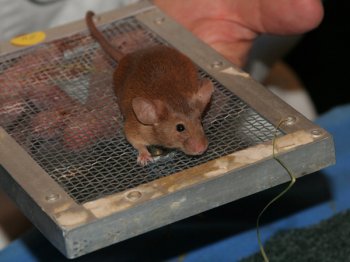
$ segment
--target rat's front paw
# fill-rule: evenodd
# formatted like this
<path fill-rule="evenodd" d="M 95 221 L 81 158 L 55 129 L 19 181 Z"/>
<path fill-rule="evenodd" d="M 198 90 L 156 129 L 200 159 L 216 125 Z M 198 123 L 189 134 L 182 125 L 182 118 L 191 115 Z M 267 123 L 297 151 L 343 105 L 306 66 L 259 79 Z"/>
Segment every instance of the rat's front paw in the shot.
<path fill-rule="evenodd" d="M 149 163 L 153 162 L 153 159 L 149 152 L 141 152 L 143 153 L 139 153 L 137 160 L 137 163 L 142 166 L 146 166 Z"/>

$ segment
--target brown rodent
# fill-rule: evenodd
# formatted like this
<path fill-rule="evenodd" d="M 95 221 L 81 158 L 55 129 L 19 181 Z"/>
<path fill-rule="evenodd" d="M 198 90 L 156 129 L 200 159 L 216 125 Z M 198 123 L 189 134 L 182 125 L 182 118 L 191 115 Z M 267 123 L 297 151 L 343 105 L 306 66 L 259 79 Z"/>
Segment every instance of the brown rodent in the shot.
<path fill-rule="evenodd" d="M 119 63 L 114 75 L 115 92 L 120 110 L 124 118 L 124 132 L 127 139 L 138 152 L 137 162 L 142 166 L 153 160 L 146 146 L 157 145 L 178 149 L 189 155 L 199 155 L 205 152 L 208 146 L 208 142 L 201 123 L 202 114 L 209 102 L 214 89 L 212 82 L 208 79 L 198 79 L 197 69 L 190 59 L 176 50 L 167 46 L 159 45 L 138 50 L 128 54 L 123 54 L 111 46 L 94 24 L 93 19 L 94 13 L 90 11 L 86 13 L 86 22 L 92 35 L 100 44 L 106 53 Z"/>

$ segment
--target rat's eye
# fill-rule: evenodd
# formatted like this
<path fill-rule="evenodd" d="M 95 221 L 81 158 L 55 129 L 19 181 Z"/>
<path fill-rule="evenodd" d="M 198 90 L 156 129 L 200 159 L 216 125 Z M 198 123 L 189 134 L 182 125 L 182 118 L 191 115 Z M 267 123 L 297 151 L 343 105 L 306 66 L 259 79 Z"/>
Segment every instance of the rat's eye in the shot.
<path fill-rule="evenodd" d="M 182 124 L 177 124 L 176 126 L 176 130 L 179 132 L 183 132 L 185 130 L 185 126 Z"/>

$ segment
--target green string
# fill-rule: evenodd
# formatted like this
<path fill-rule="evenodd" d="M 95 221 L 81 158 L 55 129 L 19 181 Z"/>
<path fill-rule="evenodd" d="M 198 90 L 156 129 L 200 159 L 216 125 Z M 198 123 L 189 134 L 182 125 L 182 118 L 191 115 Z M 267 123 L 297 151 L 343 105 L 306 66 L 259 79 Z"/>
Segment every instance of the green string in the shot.
<path fill-rule="evenodd" d="M 275 130 L 275 131 L 273 139 L 273 158 L 286 170 L 289 175 L 291 180 L 288 186 L 280 193 L 267 204 L 259 214 L 257 218 L 256 226 L 257 232 L 257 236 L 261 254 L 265 262 L 269 262 L 268 256 L 267 256 L 262 243 L 260 235 L 259 227 L 260 219 L 263 214 L 267 209 L 270 206 L 286 193 L 294 184 L 296 180 L 296 179 L 284 163 L 278 158 L 277 157 L 275 152 L 276 146 L 276 137 L 277 131 L 282 124 L 282 123 L 286 121 L 287 120 L 281 120 Z"/>

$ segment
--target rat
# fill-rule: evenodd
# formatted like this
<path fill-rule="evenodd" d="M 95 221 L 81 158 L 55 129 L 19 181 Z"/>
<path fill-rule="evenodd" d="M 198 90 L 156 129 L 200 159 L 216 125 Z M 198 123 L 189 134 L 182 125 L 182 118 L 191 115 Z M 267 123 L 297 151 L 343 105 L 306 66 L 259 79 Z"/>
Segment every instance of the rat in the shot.
<path fill-rule="evenodd" d="M 202 124 L 202 116 L 210 101 L 214 88 L 212 81 L 207 78 L 198 78 L 197 68 L 189 58 L 174 48 L 163 45 L 158 45 L 147 47 L 125 54 L 114 48 L 97 28 L 93 20 L 94 13 L 89 10 L 86 14 L 86 22 L 92 36 L 110 57 L 118 63 L 113 75 L 114 89 L 119 107 L 124 119 L 124 134 L 129 143 L 138 151 L 137 163 L 143 167 L 154 160 L 146 147 L 155 145 L 173 149 L 177 149 L 188 155 L 201 155 L 207 150 L 208 140 L 204 132 Z"/>

